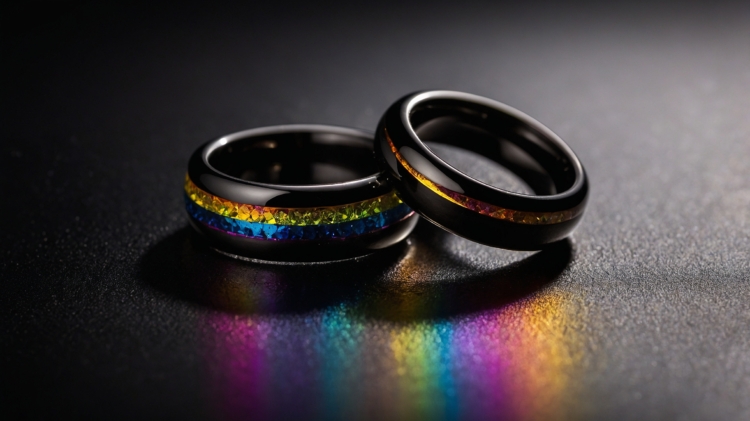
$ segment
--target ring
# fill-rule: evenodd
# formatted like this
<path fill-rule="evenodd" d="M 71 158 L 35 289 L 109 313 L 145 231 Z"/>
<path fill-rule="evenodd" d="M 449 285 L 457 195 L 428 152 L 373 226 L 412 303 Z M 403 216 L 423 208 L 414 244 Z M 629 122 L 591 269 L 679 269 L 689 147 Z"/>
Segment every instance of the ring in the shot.
<path fill-rule="evenodd" d="M 361 256 L 397 243 L 410 233 L 418 219 L 412 210 L 402 202 L 374 163 L 372 135 L 358 130 L 323 125 L 287 125 L 252 129 L 228 135 L 211 141 L 198 148 L 190 158 L 184 187 L 186 208 L 192 226 L 207 238 L 218 251 L 238 258 L 280 262 L 314 262 L 338 260 Z"/>
<path fill-rule="evenodd" d="M 563 140 L 536 120 L 505 104 L 479 96 L 454 91 L 428 91 L 411 94 L 400 99 L 389 108 L 381 119 L 376 132 L 376 158 L 404 202 L 428 220 L 450 232 L 482 244 L 516 250 L 534 250 L 567 237 L 581 221 L 588 195 L 587 177 L 579 159 Z M 525 181 L 537 195 L 516 193 L 491 186 L 460 172 L 436 155 L 424 142 L 444 143 L 478 153 L 500 164 Z"/>

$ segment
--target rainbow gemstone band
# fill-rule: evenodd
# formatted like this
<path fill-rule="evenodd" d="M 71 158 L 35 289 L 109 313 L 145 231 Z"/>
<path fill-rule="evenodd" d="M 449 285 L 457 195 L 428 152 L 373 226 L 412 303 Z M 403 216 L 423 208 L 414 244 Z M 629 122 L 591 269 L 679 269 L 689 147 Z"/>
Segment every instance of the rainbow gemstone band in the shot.
<path fill-rule="evenodd" d="M 392 192 L 372 199 L 339 206 L 307 208 L 278 208 L 253 205 L 233 202 L 211 194 L 199 188 L 186 175 L 184 188 L 187 213 L 198 221 L 211 228 L 230 234 L 264 240 L 304 240 L 327 239 L 346 239 L 378 231 L 411 216 L 414 212 Z"/>
<path fill-rule="evenodd" d="M 556 224 L 570 220 L 583 213 L 585 203 L 568 210 L 553 212 L 533 212 L 508 209 L 477 200 L 457 192 L 453 191 L 430 180 L 411 166 L 408 162 L 399 152 L 386 130 L 385 137 L 390 147 L 391 151 L 402 166 L 415 178 L 422 184 L 440 196 L 453 203 L 462 207 L 493 218 L 521 224 L 535 225 Z"/>

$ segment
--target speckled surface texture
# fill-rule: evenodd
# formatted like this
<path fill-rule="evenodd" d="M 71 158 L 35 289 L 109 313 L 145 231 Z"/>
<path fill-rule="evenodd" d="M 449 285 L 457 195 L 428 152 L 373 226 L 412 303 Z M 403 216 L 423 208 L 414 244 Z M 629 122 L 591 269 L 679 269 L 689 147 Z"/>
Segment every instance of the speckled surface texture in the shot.
<path fill-rule="evenodd" d="M 32 419 L 343 419 L 466 420 L 501 419 L 750 420 L 750 3 L 699 5 L 680 3 L 558 6 L 533 2 L 518 6 L 466 3 L 449 6 L 339 6 L 320 11 L 311 5 L 235 7 L 219 11 L 203 6 L 112 8 L 98 4 L 60 2 L 2 14 L 25 30 L 4 30 L 0 158 L 2 201 L 0 280 L 0 415 Z M 187 159 L 195 147 L 210 138 L 249 127 L 286 123 L 323 123 L 373 129 L 386 106 L 404 94 L 425 87 L 462 90 L 501 100 L 539 119 L 567 140 L 587 167 L 592 194 L 586 217 L 570 242 L 537 254 L 489 249 L 446 234 L 421 221 L 408 243 L 360 261 L 325 266 L 271 267 L 237 262 L 211 252 L 192 236 L 182 204 L 181 188 Z"/>

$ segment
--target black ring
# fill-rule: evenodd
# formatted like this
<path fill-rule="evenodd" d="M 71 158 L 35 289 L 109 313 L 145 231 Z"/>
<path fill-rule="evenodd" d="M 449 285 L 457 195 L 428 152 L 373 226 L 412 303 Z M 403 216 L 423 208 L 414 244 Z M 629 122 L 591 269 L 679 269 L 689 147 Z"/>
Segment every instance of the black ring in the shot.
<path fill-rule="evenodd" d="M 399 242 L 411 232 L 417 220 L 413 211 L 400 200 L 372 159 L 373 145 L 372 135 L 358 130 L 323 125 L 287 125 L 253 129 L 231 134 L 211 141 L 198 148 L 190 159 L 185 184 L 185 204 L 192 226 L 211 241 L 218 250 L 236 257 L 282 262 L 314 262 L 339 260 L 364 255 Z"/>
<path fill-rule="evenodd" d="M 397 101 L 388 109 L 380 121 L 376 133 L 376 154 L 379 164 L 386 172 L 403 200 L 426 219 L 455 234 L 486 245 L 519 250 L 534 250 L 567 237 L 581 221 L 588 195 L 588 183 L 584 169 L 573 151 L 557 135 L 537 121 L 519 111 L 499 102 L 471 94 L 449 91 L 426 91 L 408 95 Z M 423 141 L 446 143 L 479 153 L 503 165 L 527 182 L 537 195 L 515 193 L 491 186 L 463 174 L 435 155 Z"/>

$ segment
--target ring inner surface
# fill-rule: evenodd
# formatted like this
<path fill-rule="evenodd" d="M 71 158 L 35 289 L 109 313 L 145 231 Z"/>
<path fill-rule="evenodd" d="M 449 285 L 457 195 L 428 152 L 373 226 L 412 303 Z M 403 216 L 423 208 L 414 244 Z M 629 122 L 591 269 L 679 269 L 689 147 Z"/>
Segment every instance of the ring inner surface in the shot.
<path fill-rule="evenodd" d="M 426 101 L 415 105 L 410 116 L 411 125 L 421 140 L 427 143 L 437 143 L 450 145 L 477 153 L 490 159 L 519 177 L 538 195 L 552 195 L 568 190 L 575 183 L 575 173 L 569 160 L 558 146 L 550 139 L 530 124 L 495 109 L 479 104 L 455 100 L 436 99 Z"/>
<path fill-rule="evenodd" d="M 249 181 L 271 184 L 290 185 L 314 185 L 340 183 L 368 177 L 378 172 L 373 156 L 372 140 L 360 137 L 335 133 L 295 132 L 287 132 L 249 137 L 232 141 L 213 150 L 208 157 L 209 164 L 218 171 L 233 177 Z"/>

